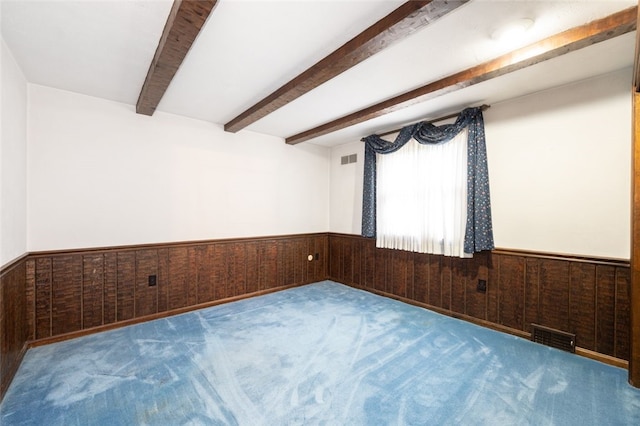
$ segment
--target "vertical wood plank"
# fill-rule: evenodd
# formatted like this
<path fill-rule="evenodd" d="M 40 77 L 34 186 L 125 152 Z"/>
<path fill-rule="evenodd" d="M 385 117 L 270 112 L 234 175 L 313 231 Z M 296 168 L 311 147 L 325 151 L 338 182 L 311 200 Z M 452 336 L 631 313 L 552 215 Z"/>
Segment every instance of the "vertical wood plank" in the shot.
<path fill-rule="evenodd" d="M 365 262 L 365 280 L 364 284 L 367 288 L 371 289 L 375 289 L 376 265 L 376 254 L 375 241 L 371 238 L 367 238 L 364 243 L 365 255 L 364 264 Z"/>
<path fill-rule="evenodd" d="M 387 250 L 383 249 L 375 249 L 375 264 L 374 289 L 381 291 L 387 291 L 387 280 L 388 254 Z"/>
<path fill-rule="evenodd" d="M 429 304 L 436 307 L 443 307 L 443 301 L 442 299 L 443 295 L 442 288 L 443 284 L 442 279 L 442 257 L 438 256 L 428 255 L 429 279 L 429 286 L 428 290 Z"/>
<path fill-rule="evenodd" d="M 327 269 L 329 256 L 328 249 L 328 235 L 316 237 L 314 239 L 314 257 L 317 253 L 318 260 L 314 261 L 315 269 L 314 268 L 315 274 L 313 280 L 315 282 L 327 279 L 328 274 Z"/>
<path fill-rule="evenodd" d="M 273 288 L 278 285 L 278 247 L 276 241 L 265 241 L 260 244 L 260 290 L 265 290 Z"/>
<path fill-rule="evenodd" d="M 154 314 L 158 312 L 158 255 L 157 250 L 153 249 L 147 250 L 139 250 L 135 252 L 136 260 L 136 281 L 134 315 L 137 317 Z M 156 282 L 156 286 L 149 286 L 149 276 L 155 276 Z"/>
<path fill-rule="evenodd" d="M 135 312 L 135 286 L 136 276 L 135 272 L 136 260 L 134 251 L 117 252 L 117 302 L 116 321 L 121 321 L 134 318 Z"/>
<path fill-rule="evenodd" d="M 82 256 L 78 255 L 68 255 L 64 256 L 56 256 L 52 258 L 52 328 L 52 335 L 56 335 L 81 330 L 82 328 Z"/>
<path fill-rule="evenodd" d="M 293 284 L 294 268 L 293 250 L 291 248 L 291 243 L 288 241 L 278 240 L 279 269 L 278 284 L 280 286 L 289 285 Z"/>
<path fill-rule="evenodd" d="M 499 317 L 500 317 L 500 324 L 516 329 L 520 330 L 524 329 L 524 302 L 525 258 L 518 256 L 503 256 L 501 259 L 500 270 L 500 274 L 498 283 L 500 294 L 508 294 L 508 297 L 501 298 Z"/>
<path fill-rule="evenodd" d="M 246 243 L 246 293 L 253 293 L 258 291 L 260 286 L 259 269 L 259 247 L 258 243 L 254 242 Z"/>
<path fill-rule="evenodd" d="M 214 300 L 213 270 L 211 266 L 211 258 L 213 254 L 213 245 L 209 244 L 195 247 L 195 251 L 197 272 L 196 276 L 197 296 L 197 303 L 202 303 Z"/>
<path fill-rule="evenodd" d="M 599 265 L 596 269 L 597 285 L 596 314 L 597 320 L 596 343 L 596 349 L 598 352 L 613 356 L 615 352 L 615 314 L 614 310 L 615 304 L 615 267 Z"/>
<path fill-rule="evenodd" d="M 187 293 L 188 295 L 188 249 L 185 247 L 177 247 L 168 249 L 168 280 L 169 284 L 168 293 L 168 309 L 170 310 L 187 306 L 188 302 Z"/>
<path fill-rule="evenodd" d="M 405 258 L 407 270 L 406 293 L 406 297 L 412 300 L 415 300 L 415 289 L 414 291 L 415 271 L 414 258 L 413 253 L 407 252 L 405 254 Z"/>
<path fill-rule="evenodd" d="M 276 241 L 277 251 L 277 281 L 276 286 L 280 286 L 287 285 L 288 281 L 286 277 L 290 275 L 291 268 L 289 260 L 289 251 L 286 242 L 278 240 L 280 241 Z"/>
<path fill-rule="evenodd" d="M 499 307 L 501 298 L 500 289 L 500 270 L 501 260 L 503 256 L 499 254 L 491 253 L 488 256 L 488 271 L 487 294 L 487 320 L 497 324 L 500 322 L 500 307 Z"/>
<path fill-rule="evenodd" d="M 308 264 L 313 263 L 313 259 L 310 263 L 308 259 L 309 254 L 312 254 L 309 249 L 309 239 L 305 237 L 300 238 L 296 241 L 295 250 L 296 274 L 297 277 L 296 284 L 299 285 L 308 283 Z"/>
<path fill-rule="evenodd" d="M 307 276 L 306 275 L 306 266 L 308 255 L 308 247 L 307 243 L 306 238 L 297 238 L 293 246 L 294 263 L 295 267 L 294 272 L 295 273 L 294 284 L 299 285 L 306 283 Z"/>
<path fill-rule="evenodd" d="M 487 293 L 477 292 L 477 284 L 479 279 L 487 280 L 486 266 L 487 262 L 487 253 L 476 253 L 473 259 L 468 259 L 464 261 L 467 269 L 466 272 L 468 278 L 465 289 L 466 293 L 465 314 L 469 315 L 475 318 L 486 319 L 487 303 Z"/>
<path fill-rule="evenodd" d="M 304 258 L 304 283 L 310 283 L 315 281 L 314 279 L 316 275 L 315 271 L 317 262 L 315 258 L 315 252 L 316 254 L 315 245 L 315 238 L 311 237 L 307 237 L 305 240 L 306 253 L 309 253 Z M 308 255 L 312 256 L 312 260 L 310 261 L 308 260 Z"/>
<path fill-rule="evenodd" d="M 321 242 L 320 245 L 321 253 L 320 251 L 321 268 L 319 272 L 320 276 L 319 279 L 325 280 L 328 278 L 329 256 L 329 238 L 327 234 L 319 238 Z"/>
<path fill-rule="evenodd" d="M 353 283 L 353 246 L 350 239 L 346 238 L 341 238 L 342 252 L 342 270 L 340 274 L 344 283 Z"/>
<path fill-rule="evenodd" d="M 399 250 L 390 250 L 389 262 L 389 270 L 390 274 L 387 288 L 389 292 L 398 296 L 406 297 L 408 275 L 407 266 L 407 252 Z"/>
<path fill-rule="evenodd" d="M 104 256 L 101 254 L 83 255 L 83 274 L 82 295 L 83 299 L 82 303 L 83 329 L 99 326 L 103 324 L 104 310 Z"/>
<path fill-rule="evenodd" d="M 572 263 L 570 266 L 570 292 L 569 332 L 576 333 L 576 345 L 591 350 L 595 350 L 595 341 L 596 327 L 594 314 L 596 306 L 596 269 L 595 265 L 584 263 Z"/>
<path fill-rule="evenodd" d="M 614 310 L 616 314 L 615 323 L 615 330 L 614 353 L 615 357 L 628 360 L 630 355 L 630 337 L 629 333 L 630 327 L 630 270 L 627 268 L 622 268 L 616 267 L 616 300 Z"/>
<path fill-rule="evenodd" d="M 540 296 L 540 284 L 539 259 L 531 258 L 526 258 L 525 297 L 525 309 L 524 330 L 528 332 L 532 332 L 531 323 L 540 324 L 543 322 L 540 316 Z"/>
<path fill-rule="evenodd" d="M 213 270 L 214 290 L 214 300 L 218 300 L 226 298 L 231 293 L 227 290 L 228 284 L 228 275 L 227 271 L 228 253 L 228 245 L 223 243 L 214 245 L 213 254 L 213 262 L 212 266 Z"/>
<path fill-rule="evenodd" d="M 451 258 L 451 304 L 450 309 L 454 312 L 464 314 L 466 302 L 466 289 L 468 280 L 466 268 L 466 260 L 458 258 Z"/>
<path fill-rule="evenodd" d="M 117 321 L 116 313 L 117 315 L 117 254 L 114 252 L 108 252 L 103 255 L 104 263 L 104 276 L 103 299 L 104 303 L 103 310 L 103 324 L 111 324 Z"/>
<path fill-rule="evenodd" d="M 629 331 L 631 327 L 629 307 L 630 307 L 629 298 L 629 294 L 631 290 L 631 276 L 629 268 L 616 268 L 616 300 L 614 310 L 616 314 L 614 353 L 616 358 L 629 359 L 630 349 L 629 345 L 630 341 Z"/>
<path fill-rule="evenodd" d="M 283 241 L 284 255 L 283 259 L 285 267 L 283 285 L 293 285 L 297 283 L 299 279 L 298 269 L 297 248 L 297 240 L 289 240 L 287 241 Z"/>
<path fill-rule="evenodd" d="M 357 286 L 362 286 L 364 281 L 363 247 L 364 241 L 361 239 L 350 239 L 349 242 L 352 247 L 353 265 L 353 283 Z"/>
<path fill-rule="evenodd" d="M 196 256 L 196 247 L 192 246 L 188 248 L 187 254 L 188 258 L 187 277 L 187 306 L 192 306 L 197 304 L 198 297 L 197 276 L 198 272 Z"/>
<path fill-rule="evenodd" d="M 35 303 L 35 333 L 36 339 L 51 337 L 51 294 L 52 272 L 51 270 L 52 264 L 51 258 L 39 258 L 36 260 Z"/>
<path fill-rule="evenodd" d="M 158 312 L 165 312 L 169 309 L 168 305 L 169 297 L 169 290 L 170 286 L 169 279 L 169 249 L 165 248 L 160 248 L 158 251 Z"/>
<path fill-rule="evenodd" d="M 414 297 L 416 301 L 424 303 L 429 303 L 429 255 L 420 253 L 414 253 L 414 258 L 413 262 L 414 266 Z"/>
<path fill-rule="evenodd" d="M 35 339 L 36 331 L 35 307 L 36 301 L 36 261 L 33 259 L 29 259 L 25 261 L 26 273 L 26 302 L 27 336 L 27 340 L 31 340 Z"/>
<path fill-rule="evenodd" d="M 330 256 L 329 269 L 330 278 L 340 282 L 346 282 L 342 276 L 342 238 L 337 236 L 331 238 L 330 242 L 329 253 Z"/>
<path fill-rule="evenodd" d="M 285 259 L 286 255 L 285 250 L 285 243 L 282 241 L 276 241 L 277 265 L 276 272 L 277 270 L 276 282 L 275 286 L 281 286 L 285 285 L 285 272 L 286 274 Z"/>
<path fill-rule="evenodd" d="M 245 248 L 243 243 L 235 243 L 230 246 L 230 256 L 228 268 L 229 274 L 228 281 L 231 292 L 230 296 L 238 296 L 246 294 L 246 257 Z"/>
<path fill-rule="evenodd" d="M 540 315 L 544 322 L 542 325 L 564 331 L 568 331 L 569 327 L 569 262 L 565 261 L 544 259 L 540 266 Z"/>
<path fill-rule="evenodd" d="M 446 257 L 440 256 L 442 258 L 441 263 L 441 291 L 442 303 L 441 307 L 447 310 L 451 310 L 452 286 L 452 266 L 450 257 Z"/>

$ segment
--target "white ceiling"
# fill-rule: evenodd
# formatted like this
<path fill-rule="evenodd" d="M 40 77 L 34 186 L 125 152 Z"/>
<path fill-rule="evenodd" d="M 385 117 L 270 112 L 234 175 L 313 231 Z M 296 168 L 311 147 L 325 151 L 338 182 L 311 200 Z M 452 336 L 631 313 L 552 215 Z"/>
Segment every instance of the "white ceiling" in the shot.
<path fill-rule="evenodd" d="M 224 124 L 311 66 L 400 5 L 404 0 L 219 0 L 216 6 L 156 110 Z M 474 0 L 251 125 L 246 129 L 281 137 L 288 137 L 446 76 L 494 58 L 509 51 L 578 25 L 598 19 L 637 4 L 635 0 Z M 30 82 L 135 105 L 173 0 L 1 0 L 2 36 Z M 498 78 L 306 142 L 329 146 L 354 141 L 373 132 L 483 103 L 493 103 L 633 66 L 636 33 L 631 33 Z M 489 36 L 495 29 L 517 18 L 531 18 L 536 21 L 519 45 L 502 45 Z"/>

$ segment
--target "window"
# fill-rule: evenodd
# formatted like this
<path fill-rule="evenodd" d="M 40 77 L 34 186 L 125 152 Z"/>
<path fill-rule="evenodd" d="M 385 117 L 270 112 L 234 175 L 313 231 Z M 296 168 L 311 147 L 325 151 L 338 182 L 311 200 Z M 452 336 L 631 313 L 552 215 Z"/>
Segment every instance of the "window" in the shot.
<path fill-rule="evenodd" d="M 380 247 L 451 256 L 465 257 L 464 248 L 464 239 L 467 215 L 467 130 L 466 128 L 448 142 L 434 145 L 423 145 L 412 139 L 401 149 L 389 155 L 377 154 L 377 214 L 376 245 Z"/>
<path fill-rule="evenodd" d="M 468 108 L 461 112 L 455 123 L 437 127 L 430 123 L 424 122 L 404 127 L 392 143 L 374 134 L 363 139 L 365 143 L 365 167 L 363 197 L 362 236 L 376 238 L 378 247 L 382 247 L 452 256 L 471 257 L 474 252 L 494 249 L 492 230 L 487 160 L 484 133 L 484 125 L 481 108 Z"/>

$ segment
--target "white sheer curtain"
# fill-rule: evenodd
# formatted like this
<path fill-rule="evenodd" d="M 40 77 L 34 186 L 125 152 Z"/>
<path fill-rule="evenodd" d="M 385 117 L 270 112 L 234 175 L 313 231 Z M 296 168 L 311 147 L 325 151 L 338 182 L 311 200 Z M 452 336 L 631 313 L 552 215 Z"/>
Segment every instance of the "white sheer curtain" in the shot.
<path fill-rule="evenodd" d="M 448 142 L 436 145 L 423 145 L 412 139 L 402 148 L 396 152 L 384 155 L 376 154 L 377 170 L 377 216 L 376 243 L 377 247 L 462 257 L 472 257 L 464 252 L 464 241 L 467 211 L 467 128 Z"/>

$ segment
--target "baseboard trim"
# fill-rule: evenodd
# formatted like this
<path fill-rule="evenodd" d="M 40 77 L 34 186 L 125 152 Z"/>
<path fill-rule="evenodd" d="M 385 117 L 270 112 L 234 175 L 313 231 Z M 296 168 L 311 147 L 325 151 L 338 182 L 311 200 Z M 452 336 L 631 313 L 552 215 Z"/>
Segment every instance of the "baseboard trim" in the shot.
<path fill-rule="evenodd" d="M 575 350 L 578 355 L 598 361 L 610 365 L 628 370 L 629 362 L 626 360 L 610 356 L 590 350 L 576 346 Z"/>
<path fill-rule="evenodd" d="M 29 347 L 27 341 L 22 347 L 15 361 L 9 368 L 5 376 L 4 374 L 0 383 L 0 402 L 2 401 L 15 375 L 16 374 Z"/>
<path fill-rule="evenodd" d="M 531 333 L 504 326 L 462 314 L 450 311 L 404 297 L 381 291 L 361 286 L 344 283 L 342 284 L 368 292 L 400 301 L 412 305 L 420 307 L 454 318 L 475 324 L 486 328 L 520 337 L 529 340 L 531 339 Z M 628 370 L 628 361 L 576 346 L 575 354 L 610 365 Z M 329 279 L 337 282 L 341 282 L 331 277 Z"/>
<path fill-rule="evenodd" d="M 293 284 L 269 289 L 213 301 L 171 310 L 149 315 L 143 316 L 133 319 L 85 329 L 40 339 L 32 340 L 26 343 L 28 348 L 36 347 L 73 339 L 102 332 L 121 328 L 146 322 L 178 315 L 223 304 L 250 298 L 301 286 L 307 284 Z"/>

